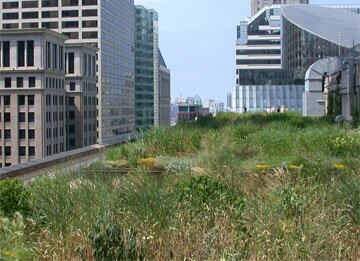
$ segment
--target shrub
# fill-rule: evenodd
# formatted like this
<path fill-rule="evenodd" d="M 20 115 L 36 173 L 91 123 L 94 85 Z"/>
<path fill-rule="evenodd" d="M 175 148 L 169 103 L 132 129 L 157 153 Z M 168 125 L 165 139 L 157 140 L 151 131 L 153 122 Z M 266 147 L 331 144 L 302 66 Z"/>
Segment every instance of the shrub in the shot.
<path fill-rule="evenodd" d="M 28 200 L 29 192 L 25 189 L 23 184 L 20 180 L 14 179 L 7 179 L 0 182 L 0 212 L 7 216 L 11 216 L 18 211 L 25 214 L 29 211 Z"/>
<path fill-rule="evenodd" d="M 195 176 L 182 180 L 176 184 L 173 190 L 173 195 L 181 206 L 190 207 L 194 213 L 200 211 L 201 213 L 205 207 L 216 213 L 229 209 L 234 218 L 240 218 L 245 206 L 244 196 L 242 192 L 236 191 L 220 180 L 219 178 L 206 175 L 201 176 Z"/>

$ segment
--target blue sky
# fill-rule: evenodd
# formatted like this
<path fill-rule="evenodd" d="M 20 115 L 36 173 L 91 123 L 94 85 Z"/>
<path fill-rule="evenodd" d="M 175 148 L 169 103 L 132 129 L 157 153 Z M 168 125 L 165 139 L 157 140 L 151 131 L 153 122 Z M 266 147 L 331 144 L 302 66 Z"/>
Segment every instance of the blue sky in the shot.
<path fill-rule="evenodd" d="M 183 97 L 193 96 L 197 94 L 204 100 L 210 98 L 226 102 L 226 93 L 230 91 L 235 82 L 235 57 L 236 25 L 247 16 L 250 16 L 250 0 L 134 0 L 136 4 L 140 4 L 150 9 L 155 9 L 159 14 L 159 31 L 160 47 L 167 65 L 171 70 L 171 94 L 172 98 L 178 97 L 182 94 Z M 309 0 L 313 4 L 356 4 L 360 4 L 360 0 Z"/>

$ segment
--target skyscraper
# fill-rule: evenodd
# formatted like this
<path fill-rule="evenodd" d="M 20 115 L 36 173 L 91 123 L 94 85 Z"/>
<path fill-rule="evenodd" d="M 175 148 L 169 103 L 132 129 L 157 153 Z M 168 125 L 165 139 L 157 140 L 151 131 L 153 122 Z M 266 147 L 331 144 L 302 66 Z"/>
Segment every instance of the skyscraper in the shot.
<path fill-rule="evenodd" d="M 253 16 L 264 7 L 278 4 L 309 4 L 309 0 L 251 0 L 251 16 Z"/>
<path fill-rule="evenodd" d="M 170 125 L 170 71 L 167 67 L 159 49 L 158 20 L 158 15 L 156 11 L 151 9 L 147 9 L 142 6 L 135 6 L 135 93 L 135 97 L 136 129 L 138 130 L 158 125 Z"/>
<path fill-rule="evenodd" d="M 97 139 L 99 143 L 112 144 L 126 140 L 135 132 L 135 108 L 134 65 L 134 0 L 54 0 L 12 1 L 2 0 L 0 11 L 0 28 L 4 29 L 27 28 L 49 28 L 70 37 L 67 43 L 89 43 L 99 48 L 97 55 Z"/>
<path fill-rule="evenodd" d="M 151 9 L 147 9 L 142 6 L 135 6 L 135 98 L 135 103 L 136 129 L 138 130 L 150 127 L 154 125 L 155 117 L 155 108 L 154 106 L 156 94 L 155 93 L 159 94 L 159 60 L 158 37 L 158 15 L 156 11 Z"/>

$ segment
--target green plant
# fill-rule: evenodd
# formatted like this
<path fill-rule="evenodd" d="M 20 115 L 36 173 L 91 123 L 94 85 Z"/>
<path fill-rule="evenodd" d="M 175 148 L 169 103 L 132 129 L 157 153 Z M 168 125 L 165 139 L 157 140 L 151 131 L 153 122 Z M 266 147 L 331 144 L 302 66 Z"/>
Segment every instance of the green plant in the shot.
<path fill-rule="evenodd" d="M 30 207 L 28 205 L 29 191 L 25 189 L 24 185 L 23 185 L 22 181 L 15 179 L 8 179 L 0 181 L 0 212 L 7 216 L 11 216 L 18 211 L 26 215 Z"/>
<path fill-rule="evenodd" d="M 135 229 L 131 227 L 129 230 L 125 231 L 114 214 L 107 211 L 98 217 L 94 226 L 89 234 L 89 236 L 92 242 L 93 250 L 93 255 L 96 259 L 100 261 L 113 260 L 125 261 L 140 260 L 144 260 L 144 250 L 142 246 L 137 237 L 137 233 Z"/>

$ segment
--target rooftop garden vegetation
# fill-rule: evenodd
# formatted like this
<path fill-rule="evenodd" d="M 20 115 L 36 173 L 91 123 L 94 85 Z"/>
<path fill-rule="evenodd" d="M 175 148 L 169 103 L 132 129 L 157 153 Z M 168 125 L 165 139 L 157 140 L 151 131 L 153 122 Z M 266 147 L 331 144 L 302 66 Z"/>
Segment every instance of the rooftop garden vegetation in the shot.
<path fill-rule="evenodd" d="M 104 160 L 77 172 L 62 171 L 49 175 L 43 175 L 30 182 L 26 188 L 17 180 L 0 181 L 0 260 L 230 260 L 356 260 L 360 258 L 360 131 L 349 124 L 335 124 L 325 119 L 310 119 L 292 113 L 274 114 L 219 114 L 215 118 L 203 117 L 194 122 L 185 122 L 173 127 L 158 127 L 141 134 L 137 140 L 109 149 Z M 121 175 L 111 170 L 126 169 L 129 174 Z"/>

